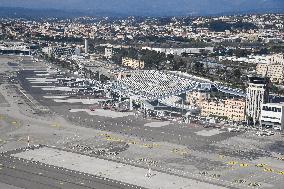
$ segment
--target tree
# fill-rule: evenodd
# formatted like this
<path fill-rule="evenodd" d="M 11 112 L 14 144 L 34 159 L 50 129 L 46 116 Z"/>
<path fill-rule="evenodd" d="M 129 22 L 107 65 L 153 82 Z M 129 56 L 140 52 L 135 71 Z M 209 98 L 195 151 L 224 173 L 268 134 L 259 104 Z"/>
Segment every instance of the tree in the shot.
<path fill-rule="evenodd" d="M 138 59 L 138 51 L 137 50 L 133 48 L 129 48 L 127 51 L 127 57 L 135 59 Z"/>
<path fill-rule="evenodd" d="M 238 81 L 240 81 L 241 73 L 240 69 L 236 68 L 238 69 L 234 69 L 233 72 L 233 77 Z"/>
<path fill-rule="evenodd" d="M 236 57 L 245 57 L 249 54 L 248 53 L 246 50 L 242 49 L 236 49 L 235 53 Z"/>
<path fill-rule="evenodd" d="M 173 70 L 178 71 L 176 70 L 183 71 L 185 70 L 185 62 L 181 59 L 177 59 L 179 60 L 174 60 L 173 63 Z"/>
<path fill-rule="evenodd" d="M 260 55 L 265 54 L 265 55 L 269 54 L 269 52 L 267 48 L 261 48 L 259 52 L 259 54 L 262 54 Z"/>
<path fill-rule="evenodd" d="M 195 72 L 198 74 L 202 75 L 202 74 L 204 70 L 203 71 L 204 65 L 204 64 L 198 61 L 196 62 L 195 63 L 193 67 Z"/>
<path fill-rule="evenodd" d="M 147 50 L 142 50 L 141 53 L 141 61 L 142 59 L 145 63 L 145 68 L 154 69 L 158 69 L 164 66 L 162 64 L 167 61 L 167 59 L 166 54 L 153 51 Z"/>

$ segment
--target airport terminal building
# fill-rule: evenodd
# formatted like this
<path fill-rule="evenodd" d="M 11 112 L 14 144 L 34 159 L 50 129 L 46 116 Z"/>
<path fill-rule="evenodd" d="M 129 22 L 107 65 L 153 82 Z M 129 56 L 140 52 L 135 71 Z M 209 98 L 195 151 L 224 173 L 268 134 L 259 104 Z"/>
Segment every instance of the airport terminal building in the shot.
<path fill-rule="evenodd" d="M 265 104 L 262 104 L 260 122 L 262 126 L 268 126 L 277 127 L 281 129 L 283 132 L 284 126 L 284 103 L 269 103 Z"/>

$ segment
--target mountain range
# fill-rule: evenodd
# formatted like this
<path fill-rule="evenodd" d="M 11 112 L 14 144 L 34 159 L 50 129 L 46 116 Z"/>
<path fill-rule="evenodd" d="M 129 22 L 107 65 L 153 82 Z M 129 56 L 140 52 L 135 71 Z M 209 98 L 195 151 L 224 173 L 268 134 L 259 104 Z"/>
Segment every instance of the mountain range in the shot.
<path fill-rule="evenodd" d="M 216 15 L 220 14 L 243 13 L 284 13 L 284 0 L 1 0 L 0 5 L 0 16 L 5 15 L 3 11 L 9 15 L 19 16 L 23 15 L 28 16 L 40 15 L 67 16 L 83 15 L 90 16 L 177 16 L 200 15 Z M 45 10 L 45 12 L 41 11 Z"/>

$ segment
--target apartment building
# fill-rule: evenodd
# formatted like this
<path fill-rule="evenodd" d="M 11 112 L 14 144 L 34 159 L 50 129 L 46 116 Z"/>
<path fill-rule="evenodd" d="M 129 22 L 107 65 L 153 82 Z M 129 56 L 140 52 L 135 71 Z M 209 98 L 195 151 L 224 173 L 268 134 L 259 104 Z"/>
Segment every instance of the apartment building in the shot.
<path fill-rule="evenodd" d="M 280 64 L 284 65 L 284 55 L 282 54 L 274 54 L 270 56 L 270 63 L 275 64 Z"/>
<path fill-rule="evenodd" d="M 245 100 L 239 99 L 226 99 L 228 100 L 215 101 L 211 100 L 213 101 L 207 100 L 202 102 L 201 107 L 201 116 L 207 117 L 208 116 L 226 117 L 227 119 L 235 121 L 244 121 L 245 119 Z"/>
<path fill-rule="evenodd" d="M 199 106 L 202 102 L 209 99 L 210 98 L 210 94 L 208 92 L 202 91 L 191 91 L 186 93 L 186 102 L 191 105 L 195 105 Z"/>
<path fill-rule="evenodd" d="M 113 55 L 113 47 L 109 46 L 110 47 L 106 47 L 105 50 L 105 55 L 104 53 L 105 58 L 110 59 L 112 59 Z"/>
<path fill-rule="evenodd" d="M 126 57 L 125 57 L 123 58 L 122 59 L 122 65 L 128 67 L 132 68 L 133 69 L 144 69 L 145 66 L 144 61 L 134 59 Z"/>
<path fill-rule="evenodd" d="M 262 76 L 263 77 L 269 77 L 271 82 L 274 83 L 282 83 L 284 79 L 284 64 L 258 64 L 256 68 L 256 72 L 257 74 Z"/>

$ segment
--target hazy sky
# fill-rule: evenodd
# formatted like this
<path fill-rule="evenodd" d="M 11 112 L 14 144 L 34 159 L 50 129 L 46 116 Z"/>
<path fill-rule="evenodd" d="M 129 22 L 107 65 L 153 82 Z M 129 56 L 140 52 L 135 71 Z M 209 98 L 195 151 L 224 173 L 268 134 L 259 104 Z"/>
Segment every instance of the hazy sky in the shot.
<path fill-rule="evenodd" d="M 275 8 L 284 7 L 284 0 L 0 0 L 0 6 L 18 7 L 39 8 L 46 8 L 69 9 L 76 9 L 81 10 L 88 9 L 92 10 L 111 11 L 119 12 L 142 13 L 165 12 L 172 13 L 170 12 L 179 13 L 218 13 L 232 11 L 243 11 L 252 10 L 271 9 Z"/>

